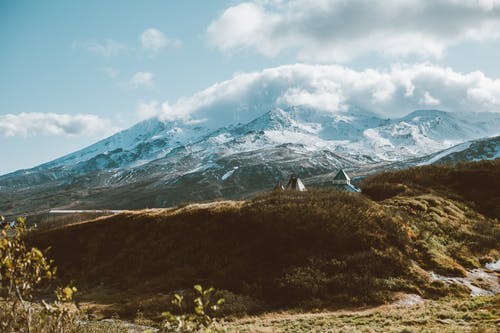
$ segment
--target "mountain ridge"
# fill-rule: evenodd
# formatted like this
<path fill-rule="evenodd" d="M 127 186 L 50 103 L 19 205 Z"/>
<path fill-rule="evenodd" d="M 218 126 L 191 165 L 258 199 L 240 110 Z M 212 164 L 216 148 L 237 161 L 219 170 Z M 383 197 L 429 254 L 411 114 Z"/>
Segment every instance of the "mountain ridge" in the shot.
<path fill-rule="evenodd" d="M 33 199 L 48 195 L 51 199 L 48 203 L 24 207 L 28 211 L 41 208 L 90 206 L 96 208 L 112 204 L 117 206 L 104 208 L 128 208 L 127 204 L 139 208 L 180 204 L 185 201 L 213 199 L 219 197 L 238 199 L 271 187 L 277 179 L 286 179 L 290 173 L 299 173 L 307 185 L 320 186 L 326 185 L 336 169 L 345 168 L 355 175 L 369 173 L 389 167 L 395 163 L 399 168 L 416 164 L 411 160 L 418 160 L 467 141 L 500 134 L 500 117 L 492 113 L 457 114 L 438 110 L 417 110 L 401 118 L 385 119 L 365 110 L 355 109 L 346 112 L 332 113 L 310 108 L 291 106 L 285 109 L 274 108 L 245 123 L 235 123 L 218 128 L 210 128 L 199 122 L 164 121 L 154 118 L 146 120 L 86 148 L 31 169 L 17 171 L 0 177 L 1 198 L 9 202 L 0 208 L 8 211 L 13 200 L 9 195 L 24 193 Z M 122 200 L 128 190 L 143 198 L 136 202 L 131 198 Z M 71 192 L 72 201 L 62 197 Z"/>

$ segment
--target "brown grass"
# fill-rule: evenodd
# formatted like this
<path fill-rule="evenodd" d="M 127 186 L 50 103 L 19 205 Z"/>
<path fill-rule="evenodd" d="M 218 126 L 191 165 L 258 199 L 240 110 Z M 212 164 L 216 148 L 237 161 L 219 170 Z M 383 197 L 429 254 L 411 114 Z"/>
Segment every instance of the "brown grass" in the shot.
<path fill-rule="evenodd" d="M 231 300 L 225 307 L 226 314 L 256 313 L 276 309 L 298 308 L 308 309 L 389 302 L 394 292 L 404 291 L 436 298 L 450 293 L 465 294 L 462 289 L 431 282 L 422 268 L 450 275 L 463 275 L 466 269 L 476 267 L 485 258 L 496 259 L 500 235 L 498 221 L 484 216 L 475 210 L 486 206 L 463 200 L 463 196 L 469 195 L 451 181 L 443 183 L 437 175 L 469 173 L 477 165 L 473 163 L 456 169 L 441 166 L 384 174 L 367 180 L 368 195 L 373 198 L 373 184 L 395 184 L 396 189 L 378 203 L 363 195 L 331 191 L 288 192 L 263 195 L 248 201 L 230 201 L 182 206 L 178 208 L 129 212 L 38 232 L 30 235 L 27 241 L 42 248 L 51 247 L 50 255 L 57 261 L 61 279 L 75 281 L 82 291 L 82 300 L 88 305 L 101 304 L 101 313 L 106 316 L 119 315 L 132 318 L 139 307 L 148 317 L 155 317 L 168 306 L 166 300 L 173 292 L 190 289 L 193 284 L 213 285 Z M 495 179 L 486 180 L 485 176 L 496 177 L 498 163 L 478 164 L 480 183 L 495 184 Z M 404 178 L 405 184 L 397 183 Z"/>
<path fill-rule="evenodd" d="M 388 171 L 368 177 L 361 185 L 365 194 L 378 201 L 401 194 L 427 193 L 432 192 L 444 197 L 467 203 L 473 209 L 487 216 L 499 219 L 500 215 L 500 165 L 500 159 L 489 161 L 471 162 L 448 165 L 432 165 L 396 171 Z"/>
<path fill-rule="evenodd" d="M 466 332 L 477 332 L 490 333 L 497 332 L 498 324 L 500 319 L 499 308 L 499 296 L 463 300 L 449 299 L 438 301 L 429 301 L 423 304 L 411 307 L 386 306 L 374 307 L 366 309 L 357 309 L 303 314 L 299 313 L 276 313 L 255 317 L 246 317 L 227 324 L 228 332 L 333 332 L 419 332 L 436 332 L 443 333 Z"/>

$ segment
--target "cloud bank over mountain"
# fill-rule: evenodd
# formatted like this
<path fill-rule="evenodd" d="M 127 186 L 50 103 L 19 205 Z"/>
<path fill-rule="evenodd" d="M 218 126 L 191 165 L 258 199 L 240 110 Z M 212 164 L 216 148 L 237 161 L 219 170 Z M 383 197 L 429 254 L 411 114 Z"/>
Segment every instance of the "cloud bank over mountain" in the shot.
<path fill-rule="evenodd" d="M 148 109 L 148 114 L 158 114 L 161 119 L 180 119 L 204 122 L 209 125 L 218 126 L 239 121 L 248 121 L 275 107 L 304 106 L 328 112 L 342 112 L 352 108 L 359 108 L 375 112 L 382 116 L 393 117 L 404 115 L 416 109 L 437 109 L 456 112 L 480 111 L 489 112 L 500 112 L 500 80 L 486 77 L 482 72 L 460 73 L 451 69 L 430 64 L 396 65 L 384 70 L 371 69 L 358 71 L 337 65 L 315 65 L 295 64 L 266 69 L 262 71 L 235 75 L 232 79 L 218 83 L 189 97 L 182 98 L 172 105 L 166 102 L 161 105 L 152 103 L 157 110 Z"/>
<path fill-rule="evenodd" d="M 43 135 L 48 136 L 64 135 L 71 136 L 78 136 L 109 135 L 118 130 L 112 125 L 110 120 L 89 114 L 80 114 L 76 115 L 49 113 L 35 113 L 25 113 L 0 115 L 0 136 L 9 137 L 17 136 L 28 137 Z"/>
<path fill-rule="evenodd" d="M 224 51 L 253 50 L 266 56 L 273 57 L 286 50 L 296 51 L 298 59 L 327 62 L 344 62 L 366 53 L 373 52 L 386 56 L 417 56 L 422 58 L 441 57 L 449 47 L 469 40 L 482 41 L 500 38 L 500 0 L 401 0 L 395 1 L 345 0 L 318 0 L 313 2 L 306 0 L 281 1 L 277 0 L 256 0 L 241 3 L 228 8 L 210 24 L 207 30 L 210 41 L 218 48 Z"/>
<path fill-rule="evenodd" d="M 163 120 L 178 120 L 193 123 L 202 123 L 212 129 L 239 122 L 247 122 L 276 107 L 302 106 L 329 113 L 341 113 L 354 108 L 370 111 L 387 118 L 399 117 L 417 109 L 437 109 L 454 112 L 496 112 L 500 114 L 500 80 L 487 77 L 482 72 L 460 73 L 448 68 L 423 63 L 412 65 L 397 64 L 387 69 L 358 71 L 339 65 L 316 65 L 298 64 L 275 67 L 256 72 L 238 74 L 229 80 L 217 83 L 191 96 L 182 98 L 171 104 L 154 100 L 141 102 L 137 107 L 138 117 L 144 119 L 156 116 Z M 24 137 L 42 135 L 98 136 L 114 133 L 116 129 L 109 119 L 90 114 L 21 113 L 0 115 L 0 135 Z"/>

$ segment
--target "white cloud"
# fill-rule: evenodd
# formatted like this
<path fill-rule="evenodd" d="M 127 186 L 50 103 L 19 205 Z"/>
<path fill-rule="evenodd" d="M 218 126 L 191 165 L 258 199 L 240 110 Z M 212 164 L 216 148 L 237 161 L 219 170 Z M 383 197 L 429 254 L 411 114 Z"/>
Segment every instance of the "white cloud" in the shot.
<path fill-rule="evenodd" d="M 335 61 L 348 61 L 359 55 L 373 52 L 386 56 L 403 56 L 414 55 L 424 58 L 442 56 L 448 47 L 458 44 L 466 40 L 485 40 L 500 38 L 500 0 L 400 0 L 396 1 L 378 0 L 317 0 L 313 2 L 308 0 L 274 1 L 255 0 L 241 3 L 228 8 L 208 26 L 208 39 L 222 51 L 236 51 L 244 49 L 252 49 L 264 55 L 272 57 L 286 50 L 296 51 L 299 59 L 328 62 Z"/>
<path fill-rule="evenodd" d="M 436 106 L 440 104 L 440 100 L 433 97 L 430 93 L 426 91 L 423 96 L 420 100 L 420 104 L 425 105 L 432 106 Z"/>
<path fill-rule="evenodd" d="M 385 70 L 372 70 L 357 71 L 338 65 L 310 65 L 296 64 L 267 69 L 259 72 L 240 74 L 229 80 L 214 85 L 189 97 L 182 98 L 172 105 L 165 103 L 161 106 L 161 119 L 181 118 L 186 120 L 205 121 L 208 126 L 218 126 L 238 121 L 249 121 L 275 107 L 304 106 L 327 112 L 342 112 L 351 108 L 359 108 L 390 117 L 402 116 L 414 110 L 437 106 L 444 111 L 473 111 L 500 112 L 500 80 L 488 78 L 482 72 L 458 73 L 449 68 L 426 64 L 404 65 L 395 65 Z M 154 108 L 160 107 L 154 103 Z"/>
<path fill-rule="evenodd" d="M 136 72 L 132 77 L 129 81 L 129 82 L 131 86 L 136 88 L 141 87 L 153 87 L 154 85 L 154 74 L 150 72 Z"/>
<path fill-rule="evenodd" d="M 93 136 L 98 135 L 106 135 L 117 131 L 117 128 L 113 127 L 110 121 L 95 115 L 87 114 L 80 114 L 76 115 L 49 113 L 38 113 L 25 113 L 0 115 L 0 135 L 6 137 L 18 136 L 27 137 L 42 135 Z"/>
<path fill-rule="evenodd" d="M 151 118 L 157 116 L 161 113 L 160 104 L 157 100 L 153 100 L 148 102 L 143 101 L 139 102 L 138 106 L 137 107 L 137 113 L 140 119 L 146 119 Z"/>
<path fill-rule="evenodd" d="M 127 50 L 127 45 L 116 41 L 111 39 L 106 40 L 101 42 L 94 40 L 87 41 L 83 42 L 74 42 L 72 46 L 75 49 L 82 49 L 99 56 L 108 57 L 113 57 L 119 55 L 123 53 Z"/>
<path fill-rule="evenodd" d="M 154 28 L 150 28 L 142 32 L 139 38 L 142 47 L 147 50 L 151 52 L 155 53 L 164 48 L 180 48 L 182 45 L 181 41 L 175 39 L 171 39 L 167 37 L 164 33 L 159 30 Z"/>

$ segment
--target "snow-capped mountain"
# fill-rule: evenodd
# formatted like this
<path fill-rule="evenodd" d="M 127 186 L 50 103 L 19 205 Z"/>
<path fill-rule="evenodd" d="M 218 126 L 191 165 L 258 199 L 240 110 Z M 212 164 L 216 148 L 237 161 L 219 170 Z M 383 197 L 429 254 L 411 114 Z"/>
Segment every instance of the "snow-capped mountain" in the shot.
<path fill-rule="evenodd" d="M 303 179 L 326 179 L 340 167 L 354 171 L 381 167 L 385 164 L 423 157 L 468 141 L 500 134 L 500 115 L 493 113 L 451 113 L 435 110 L 419 110 L 401 118 L 387 119 L 365 110 L 356 109 L 335 113 L 297 106 L 284 109 L 274 108 L 245 123 L 234 123 L 218 128 L 207 125 L 200 121 L 162 121 L 156 118 L 149 119 L 86 148 L 29 170 L 22 170 L 0 177 L 0 202 L 13 200 L 20 192 L 31 198 L 32 210 L 71 205 L 101 208 L 135 208 L 151 206 L 167 206 L 185 201 L 212 199 L 218 197 L 240 197 L 272 187 L 277 178 L 285 179 L 292 172 L 299 173 Z M 39 205 L 33 204 L 44 194 L 58 199 Z"/>

